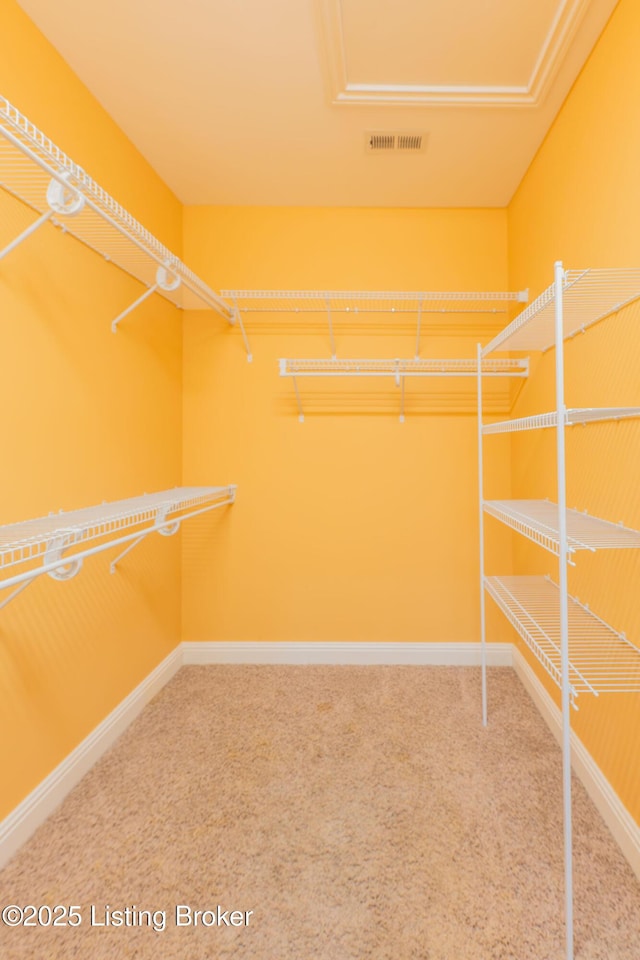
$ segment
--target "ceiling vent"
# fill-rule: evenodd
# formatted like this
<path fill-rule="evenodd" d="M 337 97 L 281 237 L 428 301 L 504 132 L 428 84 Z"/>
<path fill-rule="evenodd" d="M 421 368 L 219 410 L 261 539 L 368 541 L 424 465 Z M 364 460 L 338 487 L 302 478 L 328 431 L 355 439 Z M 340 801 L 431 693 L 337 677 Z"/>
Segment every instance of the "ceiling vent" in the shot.
<path fill-rule="evenodd" d="M 392 152 L 413 153 L 424 152 L 427 137 L 423 134 L 417 133 L 377 132 L 366 132 L 365 137 L 365 152 L 370 153 L 387 153 Z"/>

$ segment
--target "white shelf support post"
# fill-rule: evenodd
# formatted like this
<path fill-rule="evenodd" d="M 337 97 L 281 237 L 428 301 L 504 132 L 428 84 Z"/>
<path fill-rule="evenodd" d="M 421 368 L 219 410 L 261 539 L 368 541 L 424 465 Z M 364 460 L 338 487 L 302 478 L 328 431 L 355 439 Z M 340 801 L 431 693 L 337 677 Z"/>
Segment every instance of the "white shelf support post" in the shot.
<path fill-rule="evenodd" d="M 477 392 L 478 446 L 478 479 L 479 501 L 479 559 L 480 581 L 480 616 L 481 638 L 481 676 L 482 698 L 482 720 L 483 726 L 487 726 L 488 719 L 487 698 L 487 677 L 485 592 L 484 551 L 484 505 L 483 482 L 483 458 L 482 385 L 482 348 L 479 342 L 477 348 Z"/>
<path fill-rule="evenodd" d="M 334 335 L 332 318 L 331 305 L 329 299 L 327 299 L 326 304 L 328 320 L 329 332 L 331 355 L 332 359 L 337 359 L 337 354 Z"/>
<path fill-rule="evenodd" d="M 233 319 L 231 322 L 233 325 L 236 321 L 239 326 L 247 355 L 247 362 L 252 362 L 253 357 L 240 310 L 237 303 L 237 298 L 233 297 L 234 309 Z"/>
<path fill-rule="evenodd" d="M 573 887 L 572 822 L 570 712 L 569 645 L 568 612 L 568 549 L 566 499 L 565 431 L 566 411 L 564 391 L 564 344 L 563 299 L 564 271 L 562 261 L 557 261 L 554 266 L 556 377 L 557 433 L 557 486 L 559 549 L 558 555 L 559 575 L 559 604 L 561 651 L 562 750 L 563 758 L 564 857 L 565 861 L 565 928 L 567 960 L 573 960 Z"/>
<path fill-rule="evenodd" d="M 422 318 L 422 313 L 423 305 L 421 300 L 418 305 L 417 326 L 416 344 L 415 353 L 415 359 L 419 361 L 420 355 L 421 326 Z"/>
<path fill-rule="evenodd" d="M 179 287 L 181 280 L 179 276 L 170 274 L 166 266 L 158 266 L 156 273 L 156 282 L 152 285 L 128 307 L 123 311 L 112 321 L 111 328 L 112 332 L 116 334 L 118 325 L 123 319 L 133 311 L 155 292 L 159 289 L 166 291 L 171 291 L 175 290 Z"/>

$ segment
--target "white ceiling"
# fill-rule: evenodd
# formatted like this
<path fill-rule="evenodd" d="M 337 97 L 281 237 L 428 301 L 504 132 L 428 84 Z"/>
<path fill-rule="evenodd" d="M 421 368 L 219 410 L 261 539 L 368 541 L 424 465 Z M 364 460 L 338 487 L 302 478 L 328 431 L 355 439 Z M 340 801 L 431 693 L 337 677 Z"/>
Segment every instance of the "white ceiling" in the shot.
<path fill-rule="evenodd" d="M 506 206 L 618 0 L 162 0 L 115 0 L 98 4 L 81 0 L 19 0 L 20 4 L 175 193 L 185 204 L 331 205 L 348 206 Z M 366 133 L 387 131 L 426 134 L 426 149 L 418 153 L 366 154 Z"/>

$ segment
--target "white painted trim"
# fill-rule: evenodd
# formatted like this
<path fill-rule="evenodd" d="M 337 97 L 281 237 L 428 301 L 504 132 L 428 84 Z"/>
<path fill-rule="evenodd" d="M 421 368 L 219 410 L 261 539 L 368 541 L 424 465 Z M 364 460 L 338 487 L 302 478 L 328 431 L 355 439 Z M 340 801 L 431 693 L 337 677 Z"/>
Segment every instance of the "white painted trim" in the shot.
<path fill-rule="evenodd" d="M 355 665 L 388 664 L 474 666 L 480 666 L 480 645 L 476 642 L 468 643 L 318 642 L 183 642 L 183 664 L 243 663 L 248 664 L 316 664 Z M 489 643 L 487 647 L 489 666 L 512 666 L 512 644 Z"/>
<path fill-rule="evenodd" d="M 202 642 L 183 642 L 151 672 L 67 758 L 0 824 L 0 868 L 47 818 L 82 777 L 125 730 L 146 705 L 183 665 L 224 663 L 283 664 L 359 664 L 479 666 L 480 662 L 480 647 L 478 643 L 432 643 Z M 572 733 L 572 760 L 575 770 L 635 873 L 640 878 L 640 829 L 578 737 Z M 510 644 L 489 643 L 487 649 L 489 666 L 512 666 L 554 735 L 559 740 L 561 727 L 560 710 L 519 651 Z"/>
<path fill-rule="evenodd" d="M 640 880 L 640 828 L 578 736 L 572 730 L 571 735 L 572 767 L 601 815 L 635 874 Z M 513 664 L 515 671 L 555 738 L 560 743 L 562 727 L 561 711 L 518 649 L 513 647 Z"/>
<path fill-rule="evenodd" d="M 519 106 L 528 107 L 540 105 L 567 57 L 580 26 L 588 13 L 592 14 L 603 27 L 618 0 L 558 0 L 556 9 L 533 66 L 528 82 L 521 85 L 499 85 L 356 83 L 349 82 L 343 24 L 342 0 L 316 0 L 318 21 L 322 27 L 331 94 L 334 104 L 361 103 L 432 105 Z M 582 58 L 583 63 L 590 50 L 590 46 Z"/>
<path fill-rule="evenodd" d="M 124 731 L 149 702 L 182 666 L 182 649 L 178 646 L 25 798 L 0 824 L 0 869 L 9 859 L 58 806 L 71 790 Z"/>

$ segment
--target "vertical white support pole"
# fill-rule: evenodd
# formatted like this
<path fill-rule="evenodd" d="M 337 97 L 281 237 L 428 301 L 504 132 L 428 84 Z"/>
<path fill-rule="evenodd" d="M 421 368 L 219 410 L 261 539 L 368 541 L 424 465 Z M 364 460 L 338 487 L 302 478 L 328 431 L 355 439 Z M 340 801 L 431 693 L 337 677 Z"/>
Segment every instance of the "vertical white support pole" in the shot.
<path fill-rule="evenodd" d="M 487 665 L 486 648 L 485 596 L 484 575 L 484 551 L 483 464 L 482 404 L 482 352 L 480 342 L 477 346 L 477 417 L 478 439 L 478 479 L 479 501 L 479 551 L 480 573 L 480 613 L 481 635 L 481 665 L 482 687 L 482 725 L 487 726 L 487 682 L 486 669 Z"/>
<path fill-rule="evenodd" d="M 417 328 L 416 346 L 415 353 L 415 359 L 418 360 L 420 356 L 420 347 L 421 331 L 422 309 L 422 301 L 420 301 L 418 309 Z"/>
<path fill-rule="evenodd" d="M 331 353 L 332 359 L 336 359 L 337 355 L 334 336 L 332 320 L 332 316 L 330 302 L 327 298 L 326 303 L 329 329 L 330 343 Z"/>
<path fill-rule="evenodd" d="M 568 631 L 568 574 L 567 565 L 568 555 L 566 509 L 565 413 L 564 378 L 563 293 L 564 272 L 562 262 L 558 261 L 554 264 L 555 296 L 556 397 L 557 415 L 557 485 L 559 548 L 559 588 L 560 610 L 562 730 L 564 835 L 566 960 L 573 960 L 573 874 L 572 851 L 572 808 L 571 785 L 570 701 Z"/>

